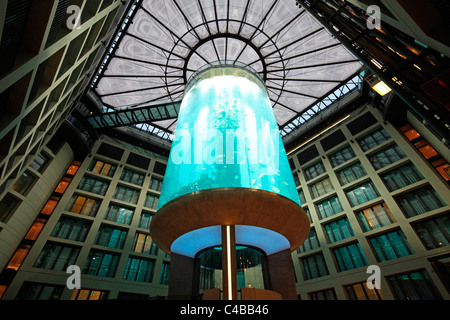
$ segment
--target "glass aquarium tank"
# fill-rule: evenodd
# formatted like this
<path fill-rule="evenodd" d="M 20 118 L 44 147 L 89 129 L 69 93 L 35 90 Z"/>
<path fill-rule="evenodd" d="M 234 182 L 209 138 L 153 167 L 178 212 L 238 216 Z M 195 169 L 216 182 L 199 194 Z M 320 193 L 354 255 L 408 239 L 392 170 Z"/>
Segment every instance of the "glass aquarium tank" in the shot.
<path fill-rule="evenodd" d="M 188 82 L 180 109 L 159 202 L 158 209 L 172 200 L 184 195 L 215 188 L 243 188 L 263 190 L 275 193 L 288 198 L 300 205 L 298 195 L 278 127 L 265 86 L 259 76 L 248 67 L 235 65 L 211 66 L 194 74 Z"/>

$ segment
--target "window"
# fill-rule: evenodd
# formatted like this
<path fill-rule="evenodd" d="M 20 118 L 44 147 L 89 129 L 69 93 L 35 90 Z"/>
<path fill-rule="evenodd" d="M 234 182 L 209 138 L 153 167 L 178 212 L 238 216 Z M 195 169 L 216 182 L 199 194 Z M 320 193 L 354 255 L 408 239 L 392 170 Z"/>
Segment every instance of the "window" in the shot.
<path fill-rule="evenodd" d="M 422 140 L 415 143 L 414 144 L 414 145 L 419 151 L 427 160 L 434 157 L 439 155 L 439 154 L 426 140 Z"/>
<path fill-rule="evenodd" d="M 66 286 L 58 285 L 54 285 L 31 282 L 24 282 L 17 295 L 15 300 L 59 300 L 63 291 Z"/>
<path fill-rule="evenodd" d="M 142 186 L 145 176 L 144 174 L 137 172 L 133 170 L 127 169 L 125 168 L 122 172 L 120 179 L 120 180 L 134 184 L 141 186 Z"/>
<path fill-rule="evenodd" d="M 329 156 L 332 166 L 335 167 L 351 159 L 355 156 L 354 152 L 350 146 L 347 146 L 343 148 L 334 153 Z"/>
<path fill-rule="evenodd" d="M 308 280 L 328 275 L 329 273 L 322 253 L 319 253 L 305 258 L 301 258 L 302 266 L 303 264 L 304 280 Z"/>
<path fill-rule="evenodd" d="M 431 186 L 426 186 L 398 197 L 396 199 L 398 203 L 406 217 L 411 217 L 436 209 L 442 207 L 447 204 L 445 203 Z"/>
<path fill-rule="evenodd" d="M 112 248 L 122 249 L 125 241 L 127 232 L 123 230 L 114 228 L 107 226 L 102 225 L 99 229 L 96 238 L 94 242 L 95 244 Z"/>
<path fill-rule="evenodd" d="M 368 182 L 360 185 L 346 192 L 347 195 L 352 206 L 355 206 L 377 198 L 379 195 L 378 191 L 372 182 Z"/>
<path fill-rule="evenodd" d="M 33 224 L 30 228 L 26 236 L 25 235 L 25 239 L 30 240 L 36 240 L 41 231 L 45 225 L 45 224 L 47 221 L 47 219 L 37 218 Z"/>
<path fill-rule="evenodd" d="M 33 267 L 37 268 L 48 269 L 58 271 L 66 271 L 67 267 L 74 264 L 80 250 L 79 248 L 75 247 L 51 242 L 47 242 L 42 250 L 35 263 Z"/>
<path fill-rule="evenodd" d="M 81 164 L 81 162 L 77 161 L 73 161 L 72 163 L 67 170 L 66 173 L 68 175 L 74 176 L 78 170 Z"/>
<path fill-rule="evenodd" d="M 113 198 L 119 200 L 130 203 L 135 204 L 138 202 L 140 191 L 136 189 L 127 187 L 120 185 L 118 185 L 115 190 L 113 196 Z"/>
<path fill-rule="evenodd" d="M 133 252 L 143 253 L 146 254 L 157 255 L 157 247 L 152 240 L 151 236 L 150 235 L 137 232 L 135 236 L 133 247 Z"/>
<path fill-rule="evenodd" d="M 154 262 L 153 260 L 142 259 L 135 257 L 129 257 L 127 261 L 126 267 L 124 272 L 123 279 L 128 280 L 146 282 L 151 282 L 152 278 Z"/>
<path fill-rule="evenodd" d="M 372 246 L 375 252 L 376 257 L 378 262 L 381 262 L 407 256 L 415 252 L 410 245 L 404 234 L 401 230 L 397 230 L 373 237 L 369 239 Z"/>
<path fill-rule="evenodd" d="M 50 158 L 43 153 L 40 153 L 33 161 L 30 165 L 32 168 L 39 172 L 43 172 L 50 159 Z"/>
<path fill-rule="evenodd" d="M 386 132 L 384 128 L 380 128 L 358 140 L 358 142 L 361 147 L 363 151 L 366 151 L 373 148 L 378 145 L 379 145 L 384 142 L 389 140 L 390 138 L 389 134 Z"/>
<path fill-rule="evenodd" d="M 345 271 L 365 266 L 368 264 L 362 251 L 359 243 L 352 244 L 334 249 L 333 252 L 337 262 L 339 271 Z"/>
<path fill-rule="evenodd" d="M 57 204 L 59 203 L 60 197 L 52 196 L 51 196 L 49 200 L 47 202 L 44 207 L 41 211 L 41 213 L 47 215 L 51 215 Z"/>
<path fill-rule="evenodd" d="M 153 209 L 157 209 L 159 200 L 159 197 L 155 195 L 148 193 L 147 193 L 145 201 L 144 206 Z"/>
<path fill-rule="evenodd" d="M 6 223 L 12 215 L 15 209 L 19 203 L 19 200 L 9 194 L 6 194 L 0 202 L 0 222 L 4 222 Z"/>
<path fill-rule="evenodd" d="M 122 207 L 124 206 L 114 204 L 110 204 L 105 214 L 104 219 L 120 223 L 129 225 L 133 216 L 134 212 L 134 210 L 128 208 Z"/>
<path fill-rule="evenodd" d="M 381 290 L 377 289 L 376 288 L 372 289 L 367 288 L 367 286 L 366 282 L 361 282 L 363 283 L 359 283 L 345 286 L 346 291 L 350 300 L 380 300 L 384 299 L 382 297 Z"/>
<path fill-rule="evenodd" d="M 170 265 L 170 263 L 168 262 L 163 262 L 162 267 L 159 284 L 166 285 L 170 284 L 169 283 Z"/>
<path fill-rule="evenodd" d="M 313 194 L 314 198 L 316 198 L 330 192 L 334 190 L 334 189 L 331 183 L 330 178 L 326 178 L 310 186 Z"/>
<path fill-rule="evenodd" d="M 154 213 L 153 213 L 142 211 L 141 214 L 139 222 L 138 227 L 146 229 L 149 229 L 152 218 L 154 215 Z"/>
<path fill-rule="evenodd" d="M 337 297 L 334 289 L 332 288 L 330 289 L 328 289 L 316 292 L 309 293 L 311 300 L 337 300 Z"/>
<path fill-rule="evenodd" d="M 7 269 L 9 269 L 18 270 L 31 248 L 31 245 L 25 244 L 20 244 L 18 248 L 15 252 L 6 268 Z"/>
<path fill-rule="evenodd" d="M 67 177 L 63 177 L 55 189 L 54 192 L 61 194 L 64 194 L 65 191 L 69 185 L 72 179 Z"/>
<path fill-rule="evenodd" d="M 312 220 L 309 209 L 306 207 L 302 207 L 302 208 L 305 212 L 310 222 L 312 223 Z"/>
<path fill-rule="evenodd" d="M 343 218 L 336 221 L 328 223 L 329 224 L 324 225 L 325 230 L 327 234 L 329 242 L 331 243 L 335 242 L 354 236 L 354 233 L 352 228 L 347 218 Z"/>
<path fill-rule="evenodd" d="M 368 231 L 385 226 L 391 224 L 395 222 L 395 220 L 391 214 L 389 209 L 384 202 L 377 205 L 372 206 L 368 208 L 357 212 L 357 216 L 361 224 L 364 231 Z"/>
<path fill-rule="evenodd" d="M 411 142 L 416 148 L 429 162 L 444 179 L 448 182 L 450 182 L 450 178 L 449 171 L 445 171 L 450 167 L 450 165 L 432 146 L 409 124 L 407 124 L 399 129 L 403 132 L 403 133 Z"/>
<path fill-rule="evenodd" d="M 325 168 L 322 162 L 320 161 L 304 169 L 306 181 L 308 181 L 316 177 L 325 172 Z"/>
<path fill-rule="evenodd" d="M 163 181 L 162 180 L 158 178 L 152 177 L 150 183 L 149 188 L 156 191 L 161 191 Z"/>
<path fill-rule="evenodd" d="M 363 166 L 358 162 L 339 171 L 337 173 L 338 178 L 342 186 L 356 180 L 366 175 L 367 174 Z"/>
<path fill-rule="evenodd" d="M 36 178 L 28 171 L 25 171 L 21 176 L 14 184 L 11 188 L 15 191 L 23 195 L 25 195 L 32 185 Z"/>
<path fill-rule="evenodd" d="M 326 200 L 317 203 L 317 206 L 321 219 L 328 217 L 343 211 L 343 208 L 341 203 L 338 197 L 333 197 Z"/>
<path fill-rule="evenodd" d="M 297 173 L 293 173 L 293 176 L 294 182 L 296 186 L 297 187 L 301 185 L 299 184 L 301 184 L 298 176 Z"/>
<path fill-rule="evenodd" d="M 445 246 L 448 246 L 450 243 L 450 214 L 445 214 L 447 215 L 440 216 L 430 219 L 413 224 L 413 226 L 419 237 L 422 242 L 426 248 L 428 250 Z"/>
<path fill-rule="evenodd" d="M 116 166 L 96 159 L 92 160 L 87 170 L 93 172 L 106 176 L 111 177 L 113 176 L 116 170 Z"/>
<path fill-rule="evenodd" d="M 401 127 L 400 129 L 403 133 L 408 139 L 408 140 L 412 141 L 416 139 L 421 137 L 421 135 L 409 124 L 406 125 Z"/>
<path fill-rule="evenodd" d="M 406 156 L 403 152 L 398 146 L 394 144 L 368 157 L 373 167 L 377 170 L 402 159 L 406 157 Z"/>
<path fill-rule="evenodd" d="M 449 176 L 450 170 L 450 164 L 443 158 L 436 160 L 431 162 L 432 165 L 444 179 L 448 182 L 450 182 L 450 174 Z"/>
<path fill-rule="evenodd" d="M 101 201 L 87 197 L 75 194 L 74 194 L 68 203 L 65 209 L 67 211 L 83 215 L 95 217 L 99 207 L 101 203 Z"/>
<path fill-rule="evenodd" d="M 299 199 L 301 205 L 307 204 L 306 203 L 306 201 L 303 190 L 302 189 L 298 189 Z"/>
<path fill-rule="evenodd" d="M 118 254 L 107 253 L 99 251 L 92 250 L 89 254 L 82 272 L 84 274 L 105 277 L 114 277 L 114 276 L 119 258 Z"/>
<path fill-rule="evenodd" d="M 297 253 L 301 253 L 309 251 L 319 247 L 320 246 L 316 231 L 315 230 L 314 228 L 311 228 L 309 235 L 303 243 L 297 250 Z"/>
<path fill-rule="evenodd" d="M 415 272 L 407 273 L 399 275 L 388 277 L 388 280 L 393 290 L 397 300 L 441 300 L 442 297 L 435 285 L 425 270 L 421 270 Z"/>
<path fill-rule="evenodd" d="M 100 300 L 107 299 L 108 295 L 108 291 L 95 290 L 87 289 L 74 289 L 71 298 L 71 300 Z"/>
<path fill-rule="evenodd" d="M 109 185 L 109 182 L 94 178 L 86 176 L 84 176 L 81 180 L 78 186 L 78 189 L 89 192 L 101 195 L 105 195 L 107 189 Z"/>
<path fill-rule="evenodd" d="M 57 223 L 50 236 L 59 238 L 84 242 L 91 226 L 91 222 L 87 221 L 80 220 L 62 216 Z"/>
<path fill-rule="evenodd" d="M 422 175 L 412 163 L 408 163 L 381 176 L 389 191 L 393 191 L 401 188 L 423 179 L 425 178 Z"/>

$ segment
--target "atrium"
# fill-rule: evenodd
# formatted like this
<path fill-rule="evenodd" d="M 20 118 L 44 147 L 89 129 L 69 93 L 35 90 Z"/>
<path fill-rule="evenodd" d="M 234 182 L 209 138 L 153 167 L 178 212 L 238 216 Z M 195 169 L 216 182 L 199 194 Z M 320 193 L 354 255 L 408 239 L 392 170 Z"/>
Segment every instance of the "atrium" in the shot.
<path fill-rule="evenodd" d="M 450 296 L 449 267 L 450 216 L 450 73 L 449 4 L 442 0 L 411 1 L 395 0 L 122 0 L 10 0 L 0 3 L 0 261 L 0 300 L 393 300 L 448 300 Z M 196 156 L 198 140 L 225 144 L 214 151 L 215 163 Z M 68 266 L 77 266 L 82 280 L 79 288 L 68 285 Z M 375 266 L 382 272 L 374 288 L 367 284 L 368 266 Z M 228 129 L 235 134 L 237 150 L 229 156 Z M 206 138 L 199 133 L 216 132 Z"/>

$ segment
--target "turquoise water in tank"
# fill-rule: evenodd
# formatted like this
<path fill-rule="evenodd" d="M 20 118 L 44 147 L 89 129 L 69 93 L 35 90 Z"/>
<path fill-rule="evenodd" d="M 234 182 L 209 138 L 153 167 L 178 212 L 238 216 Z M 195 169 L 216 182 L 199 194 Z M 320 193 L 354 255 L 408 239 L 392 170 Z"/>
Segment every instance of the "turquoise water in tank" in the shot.
<path fill-rule="evenodd" d="M 246 70 L 232 67 L 223 67 L 204 71 L 189 82 L 182 102 L 159 201 L 158 209 L 170 201 L 183 195 L 198 191 L 217 188 L 249 188 L 269 191 L 287 197 L 300 205 L 299 198 L 277 124 L 266 89 L 260 79 Z"/>

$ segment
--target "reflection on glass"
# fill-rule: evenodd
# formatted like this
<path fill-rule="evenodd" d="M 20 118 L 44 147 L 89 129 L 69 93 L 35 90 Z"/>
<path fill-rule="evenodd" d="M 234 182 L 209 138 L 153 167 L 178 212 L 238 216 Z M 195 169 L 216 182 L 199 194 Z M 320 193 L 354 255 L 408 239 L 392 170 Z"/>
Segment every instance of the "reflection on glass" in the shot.
<path fill-rule="evenodd" d="M 209 249 L 202 252 L 197 257 L 199 271 L 199 293 L 201 294 L 205 290 L 211 289 L 218 288 L 222 290 L 222 247 L 216 247 Z"/>
<path fill-rule="evenodd" d="M 267 278 L 266 255 L 261 251 L 255 248 L 246 246 L 236 246 L 236 266 L 237 290 L 244 288 L 252 288 L 267 289 Z M 197 257 L 197 268 L 199 283 L 199 294 L 203 293 L 205 290 L 217 288 L 222 289 L 222 247 L 218 246 L 202 251 Z"/>
<path fill-rule="evenodd" d="M 238 291 L 242 288 L 255 288 L 264 289 L 266 288 L 264 279 L 265 263 L 265 255 L 260 251 L 256 249 L 242 246 L 236 247 L 237 269 L 237 281 Z"/>

